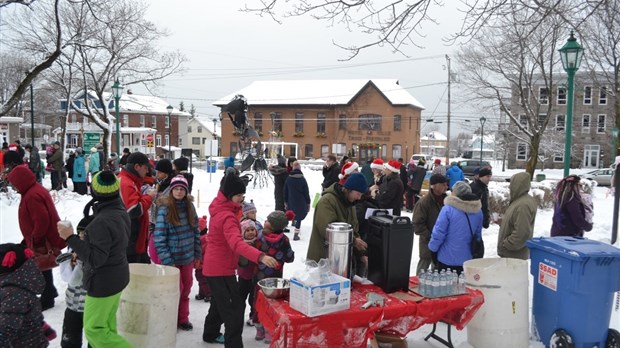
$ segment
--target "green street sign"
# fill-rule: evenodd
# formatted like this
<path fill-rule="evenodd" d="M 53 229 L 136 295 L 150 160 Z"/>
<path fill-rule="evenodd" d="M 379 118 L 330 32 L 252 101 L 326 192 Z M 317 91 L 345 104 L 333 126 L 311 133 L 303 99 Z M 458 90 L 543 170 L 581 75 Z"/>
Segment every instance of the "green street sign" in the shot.
<path fill-rule="evenodd" d="M 89 153 L 89 152 L 91 148 L 96 146 L 97 144 L 101 142 L 101 134 L 99 133 L 83 133 L 83 148 L 85 153 Z"/>

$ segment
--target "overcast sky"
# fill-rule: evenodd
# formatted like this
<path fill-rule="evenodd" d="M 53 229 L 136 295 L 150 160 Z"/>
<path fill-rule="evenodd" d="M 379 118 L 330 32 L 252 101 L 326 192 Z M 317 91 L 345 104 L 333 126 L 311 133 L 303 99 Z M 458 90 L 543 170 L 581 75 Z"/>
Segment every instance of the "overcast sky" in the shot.
<path fill-rule="evenodd" d="M 243 1 L 159 0 L 148 0 L 150 7 L 146 17 L 170 32 L 170 36 L 159 42 L 163 50 L 179 50 L 188 57 L 187 70 L 183 75 L 167 78 L 158 93 L 177 107 L 182 99 L 187 108 L 193 103 L 199 115 L 210 119 L 218 116 L 218 110 L 211 105 L 214 101 L 246 86 L 256 80 L 394 78 L 426 107 L 421 116 L 443 122 L 440 130 L 445 131 L 447 104 L 447 75 L 445 54 L 451 54 L 454 68 L 454 56 L 455 46 L 446 46 L 441 39 L 458 30 L 461 16 L 457 9 L 448 5 L 434 8 L 431 14 L 439 21 L 438 25 L 429 22 L 421 29 L 428 37 L 415 39 L 423 48 L 408 46 L 403 49 L 409 57 L 394 52 L 388 47 L 377 47 L 366 50 L 349 62 L 338 61 L 348 57 L 348 53 L 334 45 L 332 41 L 344 44 L 369 42 L 368 37 L 358 32 L 349 32 L 342 27 L 329 27 L 327 23 L 306 17 L 284 18 L 281 25 L 268 18 L 238 11 L 246 4 L 257 4 L 254 0 Z M 479 115 L 458 105 L 458 84 L 452 84 L 453 103 L 452 110 L 453 129 L 451 133 L 455 136 L 455 128 L 467 118 L 477 123 Z M 428 126 L 422 129 L 423 134 L 433 127 Z M 136 94 L 145 92 L 137 89 Z"/>

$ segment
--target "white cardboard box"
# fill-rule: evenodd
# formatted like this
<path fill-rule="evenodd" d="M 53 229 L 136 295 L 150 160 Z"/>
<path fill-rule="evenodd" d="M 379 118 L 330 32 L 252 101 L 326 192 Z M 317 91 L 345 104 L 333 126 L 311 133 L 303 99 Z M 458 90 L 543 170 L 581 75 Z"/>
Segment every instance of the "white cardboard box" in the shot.
<path fill-rule="evenodd" d="M 300 281 L 294 278 L 290 280 L 290 296 L 289 301 L 290 307 L 304 314 L 309 317 L 313 317 L 325 314 L 346 310 L 350 308 L 351 284 L 349 279 L 336 275 L 331 276 L 337 280 L 330 283 L 312 286 L 306 285 Z"/>

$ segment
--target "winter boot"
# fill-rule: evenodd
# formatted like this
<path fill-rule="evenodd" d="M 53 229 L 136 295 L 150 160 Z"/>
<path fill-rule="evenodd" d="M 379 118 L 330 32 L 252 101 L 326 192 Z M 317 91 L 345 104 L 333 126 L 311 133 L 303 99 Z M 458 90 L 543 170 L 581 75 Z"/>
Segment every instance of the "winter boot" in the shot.
<path fill-rule="evenodd" d="M 259 324 L 256 324 L 255 329 L 256 327 L 256 331 L 255 340 L 260 341 L 264 339 L 265 339 L 265 330 L 263 326 Z"/>
<path fill-rule="evenodd" d="M 263 342 L 267 344 L 270 344 L 272 340 L 272 338 L 269 332 L 265 331 L 265 336 Z"/>
<path fill-rule="evenodd" d="M 300 231 L 300 229 L 296 228 L 295 227 L 293 240 L 297 241 L 300 240 L 300 235 L 299 237 Z"/>

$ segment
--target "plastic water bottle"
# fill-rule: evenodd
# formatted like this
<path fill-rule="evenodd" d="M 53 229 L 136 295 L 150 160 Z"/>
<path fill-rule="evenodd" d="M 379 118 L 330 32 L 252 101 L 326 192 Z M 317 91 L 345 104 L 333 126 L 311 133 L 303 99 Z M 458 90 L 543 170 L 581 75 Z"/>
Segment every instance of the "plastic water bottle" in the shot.
<path fill-rule="evenodd" d="M 447 275 L 444 269 L 440 274 L 440 279 L 439 296 L 446 296 L 448 287 L 447 286 Z"/>
<path fill-rule="evenodd" d="M 451 285 L 451 290 L 452 294 L 459 294 L 458 285 L 458 274 L 456 270 L 452 270 Z"/>
<path fill-rule="evenodd" d="M 418 276 L 418 293 L 424 296 L 426 279 L 426 274 L 423 270 Z"/>
<path fill-rule="evenodd" d="M 431 288 L 429 293 L 430 297 L 437 297 L 439 292 L 440 282 L 440 278 L 439 274 L 437 270 L 435 270 L 433 274 L 431 280 L 432 278 Z"/>
<path fill-rule="evenodd" d="M 464 273 L 461 273 L 458 278 L 458 288 L 459 294 L 462 294 L 466 292 L 465 287 L 465 278 Z"/>

